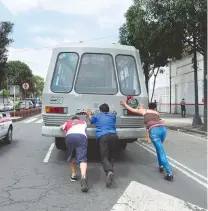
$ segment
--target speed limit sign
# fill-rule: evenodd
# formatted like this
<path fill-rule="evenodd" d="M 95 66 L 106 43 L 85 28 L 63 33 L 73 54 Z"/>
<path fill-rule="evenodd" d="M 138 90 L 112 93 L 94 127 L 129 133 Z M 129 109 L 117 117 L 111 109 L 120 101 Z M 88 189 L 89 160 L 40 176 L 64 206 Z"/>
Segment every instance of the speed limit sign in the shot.
<path fill-rule="evenodd" d="M 22 88 L 25 90 L 28 90 L 30 86 L 29 87 L 29 83 L 26 82 L 22 84 Z"/>

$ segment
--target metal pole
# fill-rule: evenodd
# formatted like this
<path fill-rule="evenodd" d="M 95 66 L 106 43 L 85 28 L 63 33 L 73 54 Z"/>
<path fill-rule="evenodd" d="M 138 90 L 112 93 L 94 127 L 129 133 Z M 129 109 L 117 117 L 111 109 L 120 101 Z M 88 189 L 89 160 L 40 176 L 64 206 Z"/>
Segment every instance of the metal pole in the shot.
<path fill-rule="evenodd" d="M 26 108 L 26 88 L 25 90 L 25 110 Z"/>
<path fill-rule="evenodd" d="M 170 62 L 169 74 L 170 82 L 170 86 L 169 84 L 170 91 L 169 89 L 170 94 L 170 98 L 169 102 L 170 100 L 170 106 L 169 104 L 170 108 L 170 111 L 169 111 L 171 115 L 171 98 L 172 92 L 171 91 L 172 87 L 171 76 L 171 60 Z"/>
<path fill-rule="evenodd" d="M 15 117 L 15 85 L 14 87 L 14 104 L 13 102 L 14 115 Z"/>

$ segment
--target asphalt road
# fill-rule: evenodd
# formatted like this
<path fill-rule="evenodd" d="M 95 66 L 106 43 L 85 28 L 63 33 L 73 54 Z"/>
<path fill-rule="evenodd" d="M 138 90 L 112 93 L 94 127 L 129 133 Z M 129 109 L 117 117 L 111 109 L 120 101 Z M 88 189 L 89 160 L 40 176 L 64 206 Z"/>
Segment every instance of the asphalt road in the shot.
<path fill-rule="evenodd" d="M 42 121 L 40 116 L 19 122 L 14 123 L 14 139 L 11 145 L 0 145 L 0 211 L 22 211 L 26 210 L 33 211 L 67 211 L 71 210 L 92 211 L 110 211 L 131 182 L 135 181 L 162 192 L 199 206 L 203 208 L 207 208 L 207 190 L 206 186 L 207 178 L 207 144 L 206 140 L 189 135 L 177 132 L 169 131 L 167 139 L 165 144 L 166 150 L 172 164 L 175 165 L 174 172 L 174 182 L 171 183 L 164 180 L 162 175 L 158 173 L 157 162 L 152 145 L 138 142 L 133 144 L 128 144 L 127 149 L 118 158 L 115 165 L 115 182 L 112 189 L 105 188 L 105 176 L 97 157 L 91 155 L 89 160 L 88 175 L 88 181 L 90 189 L 87 194 L 80 191 L 80 182 L 72 183 L 69 181 L 70 171 L 66 162 L 66 152 L 60 151 L 54 147 L 47 162 L 43 162 L 50 147 L 53 142 L 53 138 L 42 137 L 41 132 Z"/>

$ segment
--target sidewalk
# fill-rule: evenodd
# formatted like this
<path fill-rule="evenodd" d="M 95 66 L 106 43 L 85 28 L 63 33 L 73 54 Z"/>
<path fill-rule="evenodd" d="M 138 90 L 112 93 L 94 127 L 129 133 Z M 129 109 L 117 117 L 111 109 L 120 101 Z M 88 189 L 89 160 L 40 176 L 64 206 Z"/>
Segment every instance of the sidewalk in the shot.
<path fill-rule="evenodd" d="M 175 130 L 179 130 L 184 132 L 188 132 L 197 133 L 202 135 L 206 135 L 207 137 L 207 131 L 206 133 L 203 129 L 203 125 L 198 127 L 194 127 L 194 129 L 192 125 L 193 117 L 194 116 L 187 116 L 186 118 L 182 118 L 180 114 L 176 114 L 160 113 L 160 116 L 161 118 L 169 129 Z M 202 123 L 203 121 L 203 116 L 202 118 Z"/>

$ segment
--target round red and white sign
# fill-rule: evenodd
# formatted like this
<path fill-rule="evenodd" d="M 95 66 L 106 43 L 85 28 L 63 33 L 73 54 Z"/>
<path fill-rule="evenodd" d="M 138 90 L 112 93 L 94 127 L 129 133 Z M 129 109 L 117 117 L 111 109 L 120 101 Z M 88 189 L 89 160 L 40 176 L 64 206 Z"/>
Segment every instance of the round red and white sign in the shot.
<path fill-rule="evenodd" d="M 26 82 L 22 84 L 22 88 L 25 90 L 28 90 L 30 86 L 29 87 L 29 83 L 26 83 Z"/>

